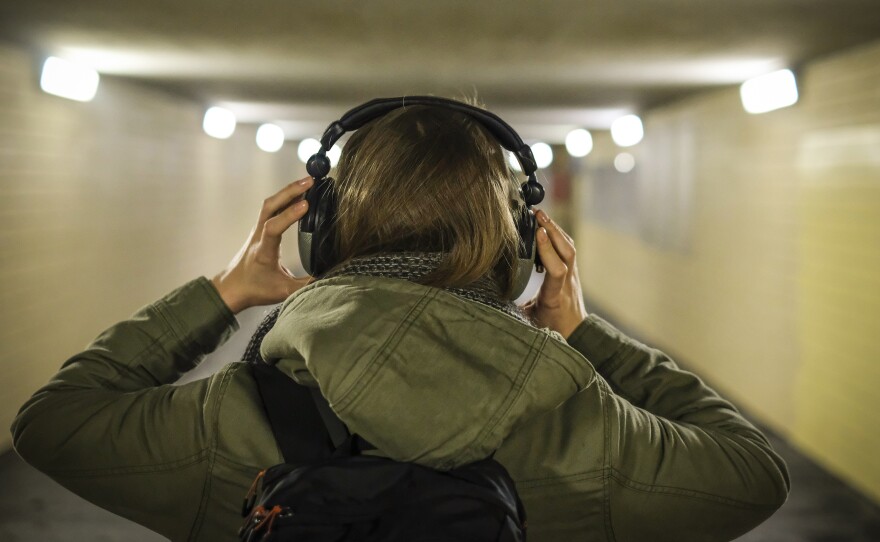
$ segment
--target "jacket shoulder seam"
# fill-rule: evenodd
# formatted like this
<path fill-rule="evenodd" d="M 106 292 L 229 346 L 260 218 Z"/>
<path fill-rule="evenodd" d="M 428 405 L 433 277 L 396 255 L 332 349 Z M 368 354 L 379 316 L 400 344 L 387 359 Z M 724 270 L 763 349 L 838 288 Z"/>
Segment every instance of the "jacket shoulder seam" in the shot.
<path fill-rule="evenodd" d="M 350 386 L 343 392 L 336 403 L 337 413 L 341 413 L 356 402 L 358 398 L 370 385 L 373 379 L 413 323 L 436 296 L 436 293 L 429 291 L 425 292 L 419 300 L 413 306 L 400 322 L 371 359 L 365 363 L 357 378 L 353 378 Z"/>
<path fill-rule="evenodd" d="M 475 440 L 480 445 L 489 438 L 495 428 L 516 403 L 517 399 L 521 396 L 525 382 L 534 369 L 538 358 L 548 337 L 544 335 L 544 341 L 539 334 L 532 342 L 528 353 L 519 369 L 515 380 L 504 399 Z M 450 459 L 450 463 L 455 464 L 460 463 L 463 455 L 471 451 L 466 447 L 455 457 Z M 536 343 L 541 344 L 536 347 Z"/>

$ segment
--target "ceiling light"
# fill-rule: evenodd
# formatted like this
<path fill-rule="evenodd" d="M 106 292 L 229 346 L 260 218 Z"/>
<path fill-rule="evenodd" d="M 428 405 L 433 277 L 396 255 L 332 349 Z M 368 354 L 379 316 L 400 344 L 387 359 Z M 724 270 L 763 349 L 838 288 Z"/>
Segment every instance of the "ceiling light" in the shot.
<path fill-rule="evenodd" d="M 590 132 L 584 129 L 575 129 L 568 133 L 565 139 L 565 146 L 570 155 L 576 157 L 583 157 L 588 155 L 593 149 L 593 140 Z"/>
<path fill-rule="evenodd" d="M 260 126 L 257 131 L 256 136 L 256 143 L 261 150 L 272 153 L 277 152 L 283 146 L 285 138 L 284 131 L 278 125 L 268 123 Z"/>
<path fill-rule="evenodd" d="M 743 107 L 748 113 L 755 114 L 763 113 L 790 106 L 798 102 L 798 91 L 795 76 L 788 68 L 750 79 L 742 84 L 740 90 Z"/>
<path fill-rule="evenodd" d="M 617 171 L 621 173 L 627 173 L 633 170 L 635 166 L 635 159 L 633 155 L 629 153 L 624 152 L 617 155 L 614 160 L 614 166 Z"/>
<path fill-rule="evenodd" d="M 508 154 L 508 161 L 511 167 L 514 171 L 521 172 L 522 169 L 517 157 L 514 153 L 510 152 Z"/>
<path fill-rule="evenodd" d="M 205 114 L 203 122 L 203 129 L 209 136 L 220 139 L 227 139 L 234 133 L 236 126 L 236 116 L 230 111 L 220 107 L 211 107 Z"/>
<path fill-rule="evenodd" d="M 538 142 L 530 146 L 538 168 L 546 168 L 552 163 L 553 157 L 552 148 L 547 144 L 542 142 Z"/>
<path fill-rule="evenodd" d="M 321 143 L 317 140 L 312 138 L 308 138 L 301 141 L 298 147 L 297 153 L 299 158 L 303 163 L 307 163 L 309 158 L 321 149 Z"/>
<path fill-rule="evenodd" d="M 97 71 L 85 66 L 54 57 L 48 57 L 43 66 L 40 84 L 42 89 L 47 93 L 73 100 L 85 102 L 91 101 L 95 96 L 99 83 L 100 76 Z"/>
<path fill-rule="evenodd" d="M 335 167 L 337 164 L 341 155 L 341 149 L 338 145 L 334 145 L 327 153 L 328 158 L 330 159 L 331 167 Z"/>
<path fill-rule="evenodd" d="M 644 133 L 643 125 L 641 119 L 635 115 L 627 115 L 617 119 L 612 123 L 611 130 L 611 134 L 614 141 L 618 146 L 625 147 L 636 145 L 643 139 Z"/>

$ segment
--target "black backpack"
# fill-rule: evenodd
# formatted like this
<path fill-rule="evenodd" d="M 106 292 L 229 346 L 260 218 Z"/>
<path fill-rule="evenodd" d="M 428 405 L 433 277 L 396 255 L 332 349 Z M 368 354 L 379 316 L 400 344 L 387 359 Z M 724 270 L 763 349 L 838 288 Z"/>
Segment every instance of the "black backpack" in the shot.
<path fill-rule="evenodd" d="M 269 541 L 449 542 L 454 541 L 485 542 L 489 541 L 520 542 L 525 540 L 525 513 L 512 479 L 502 465 L 489 458 L 448 471 L 440 471 L 414 464 L 360 453 L 374 448 L 358 435 L 350 435 L 317 389 L 300 386 L 273 366 L 263 363 L 250 363 L 274 435 L 285 461 L 258 474 L 245 500 L 242 513 L 246 519 L 238 534 L 242 542 Z"/>

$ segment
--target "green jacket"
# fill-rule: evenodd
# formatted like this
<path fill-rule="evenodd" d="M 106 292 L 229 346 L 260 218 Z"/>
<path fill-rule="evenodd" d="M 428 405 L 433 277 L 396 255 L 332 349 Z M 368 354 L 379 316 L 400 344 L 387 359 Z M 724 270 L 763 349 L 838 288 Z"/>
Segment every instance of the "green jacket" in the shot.
<path fill-rule="evenodd" d="M 302 383 L 317 382 L 339 417 L 390 457 L 445 468 L 475 460 L 492 452 L 514 477 L 529 518 L 529 541 L 650 541 L 729 540 L 761 523 L 786 500 L 789 484 L 786 467 L 761 434 L 726 401 L 663 354 L 626 337 L 599 318 L 590 315 L 566 341 L 555 333 L 530 327 L 501 312 L 436 289 L 392 278 L 339 277 L 316 282 L 288 298 L 276 325 L 263 342 L 263 355 Z M 246 365 L 234 362 L 210 378 L 180 386 L 170 385 L 237 330 L 237 322 L 208 280 L 199 277 L 101 334 L 88 349 L 66 361 L 58 374 L 23 406 L 12 427 L 16 450 L 26 460 L 80 496 L 175 540 L 235 541 L 242 499 L 259 470 L 282 461 Z"/>

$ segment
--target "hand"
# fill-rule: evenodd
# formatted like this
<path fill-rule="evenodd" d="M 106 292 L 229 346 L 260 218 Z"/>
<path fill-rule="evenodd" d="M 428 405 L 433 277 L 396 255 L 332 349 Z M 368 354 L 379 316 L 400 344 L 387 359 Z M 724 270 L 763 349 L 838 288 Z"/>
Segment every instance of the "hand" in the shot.
<path fill-rule="evenodd" d="M 212 282 L 231 311 L 235 314 L 249 307 L 278 303 L 313 280 L 308 276 L 298 279 L 280 263 L 280 246 L 282 235 L 306 213 L 308 203 L 302 199 L 292 204 L 313 184 L 311 176 L 290 184 L 264 201 L 257 223 L 244 245 L 224 270 L 213 278 Z"/>
<path fill-rule="evenodd" d="M 573 241 L 555 222 L 551 221 L 544 211 L 538 211 L 536 215 L 540 226 L 537 233 L 538 251 L 546 272 L 544 281 L 536 297 L 522 306 L 525 314 L 541 327 L 547 327 L 567 338 L 587 316 L 577 270 L 576 253 Z"/>

